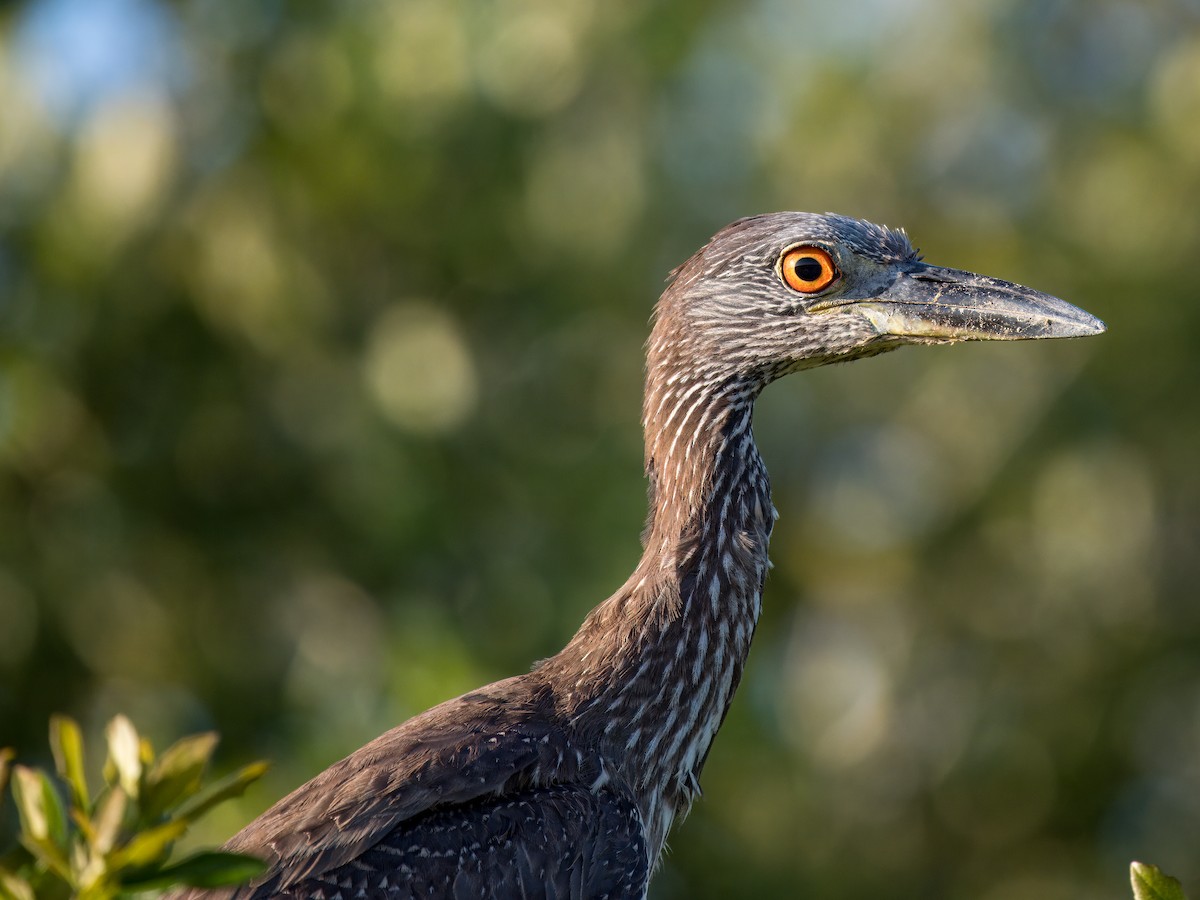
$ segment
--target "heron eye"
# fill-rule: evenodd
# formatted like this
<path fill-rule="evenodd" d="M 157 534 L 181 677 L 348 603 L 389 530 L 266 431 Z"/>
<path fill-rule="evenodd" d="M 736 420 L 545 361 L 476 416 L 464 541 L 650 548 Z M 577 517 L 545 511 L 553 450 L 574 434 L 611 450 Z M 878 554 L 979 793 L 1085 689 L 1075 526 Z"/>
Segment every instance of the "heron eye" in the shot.
<path fill-rule="evenodd" d="M 801 293 L 810 294 L 822 291 L 835 281 L 840 274 L 830 253 L 823 248 L 816 246 L 798 246 L 785 251 L 780 263 L 781 275 L 786 285 L 792 289 Z"/>

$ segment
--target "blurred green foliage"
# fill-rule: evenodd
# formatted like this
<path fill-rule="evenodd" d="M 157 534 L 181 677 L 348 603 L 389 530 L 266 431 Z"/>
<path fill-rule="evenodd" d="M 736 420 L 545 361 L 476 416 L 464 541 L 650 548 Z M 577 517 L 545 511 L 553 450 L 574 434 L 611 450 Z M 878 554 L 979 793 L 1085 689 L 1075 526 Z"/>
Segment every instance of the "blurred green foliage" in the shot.
<path fill-rule="evenodd" d="M 664 274 L 734 216 L 781 208 L 839 211 L 906 227 L 930 260 L 1015 280 L 1064 297 L 1109 321 L 1110 334 L 1085 343 L 916 350 L 787 379 L 763 396 L 756 427 L 781 511 L 763 617 L 742 689 L 704 771 L 705 799 L 676 831 L 654 897 L 1120 898 L 1127 860 L 1151 857 L 1192 885 L 1200 883 L 1200 552 L 1200 425 L 1195 264 L 1200 225 L 1200 10 L 1193 0 L 1054 0 L 651 3 L 586 0 L 361 0 L 353 3 L 211 0 L 32 0 L 0 6 L 0 744 L 36 754 L 50 712 L 66 709 L 92 734 L 120 710 L 157 739 L 218 727 L 224 768 L 264 755 L 279 764 L 245 800 L 217 808 L 195 838 L 211 845 L 330 762 L 423 707 L 551 655 L 635 564 L 644 506 L 638 414 L 645 323 Z"/>
<path fill-rule="evenodd" d="M 175 844 L 194 823 L 220 802 L 237 797 L 266 771 L 265 763 L 252 763 L 213 785 L 201 785 L 218 738 L 211 732 L 180 739 L 158 757 L 126 717 L 116 716 L 108 725 L 102 789 L 92 797 L 85 773 L 85 747 L 78 724 L 65 716 L 51 718 L 50 739 L 58 781 L 67 788 L 65 803 L 53 777 L 40 769 L 12 765 L 12 791 L 20 821 L 19 843 L 0 856 L 0 899 L 15 900 L 66 898 L 105 900 L 180 885 L 215 887 L 243 883 L 264 870 L 262 860 L 222 851 L 200 851 L 178 860 L 170 859 Z M 0 801 L 8 780 L 12 750 L 0 751 Z"/>

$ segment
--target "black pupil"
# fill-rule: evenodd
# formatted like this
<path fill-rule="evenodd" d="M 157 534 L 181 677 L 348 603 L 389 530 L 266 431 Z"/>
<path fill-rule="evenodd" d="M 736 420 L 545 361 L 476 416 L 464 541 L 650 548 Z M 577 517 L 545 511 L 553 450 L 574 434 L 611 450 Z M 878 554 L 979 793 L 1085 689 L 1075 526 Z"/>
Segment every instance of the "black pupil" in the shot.
<path fill-rule="evenodd" d="M 811 256 L 805 256 L 797 260 L 793 266 L 793 270 L 796 276 L 801 280 L 805 282 L 812 282 L 816 281 L 821 277 L 823 270 L 821 263 L 815 258 Z"/>

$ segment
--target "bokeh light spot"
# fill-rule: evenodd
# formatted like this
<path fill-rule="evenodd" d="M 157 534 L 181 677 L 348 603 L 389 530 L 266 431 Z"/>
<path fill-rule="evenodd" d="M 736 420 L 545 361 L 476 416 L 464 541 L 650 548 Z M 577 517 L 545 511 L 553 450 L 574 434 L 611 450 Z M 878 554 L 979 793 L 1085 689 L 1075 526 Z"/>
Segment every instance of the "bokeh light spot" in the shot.
<path fill-rule="evenodd" d="M 538 238 L 548 246 L 596 262 L 603 262 L 618 253 L 628 239 L 633 225 L 643 206 L 643 170 L 642 149 L 637 138 L 617 122 L 601 116 L 587 127 L 545 142 L 534 156 L 526 197 L 528 220 Z"/>
<path fill-rule="evenodd" d="M 522 10 L 502 19 L 479 52 L 477 74 L 482 90 L 499 107 L 509 112 L 532 117 L 543 116 L 561 108 L 575 96 L 581 83 L 583 62 L 576 32 L 571 19 L 554 11 L 554 7 L 546 5 Z"/>
<path fill-rule="evenodd" d="M 415 0 L 399 4 L 386 3 L 381 5 L 376 38 L 373 72 L 380 88 L 392 102 L 402 104 L 406 111 L 443 115 L 465 94 L 470 83 L 469 52 L 459 4 L 437 0 Z"/>
<path fill-rule="evenodd" d="M 814 618 L 802 618 L 789 654 L 790 670 L 781 696 L 782 712 L 781 717 L 797 746 L 808 750 L 824 768 L 852 767 L 873 752 L 886 734 L 892 713 L 887 672 L 879 655 L 865 637 L 844 623 Z"/>
<path fill-rule="evenodd" d="M 85 125 L 79 141 L 75 181 L 80 215 L 93 224 L 93 238 L 108 240 L 127 232 L 143 221 L 153 212 L 169 183 L 176 157 L 174 122 L 171 109 L 162 94 L 143 91 L 121 95 L 102 105 Z"/>
<path fill-rule="evenodd" d="M 461 425 L 474 408 L 478 391 L 476 370 L 469 350 L 453 318 L 446 312 L 425 302 L 408 301 L 391 308 L 380 317 L 371 330 L 365 361 L 364 375 L 371 395 L 384 415 L 394 424 L 408 431 L 430 435 L 446 433 Z"/>

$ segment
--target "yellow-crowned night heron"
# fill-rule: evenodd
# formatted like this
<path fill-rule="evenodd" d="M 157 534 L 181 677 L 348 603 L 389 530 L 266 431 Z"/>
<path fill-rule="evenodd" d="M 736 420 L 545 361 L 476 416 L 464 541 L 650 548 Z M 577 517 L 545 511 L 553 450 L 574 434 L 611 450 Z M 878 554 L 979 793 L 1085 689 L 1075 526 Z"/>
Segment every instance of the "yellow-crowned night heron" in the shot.
<path fill-rule="evenodd" d="M 283 799 L 233 838 L 227 848 L 266 857 L 268 873 L 234 896 L 255 898 L 458 897 L 642 898 L 672 822 L 698 794 L 701 768 L 741 677 L 759 613 L 774 512 L 767 474 L 750 432 L 754 402 L 767 383 L 797 370 L 877 354 L 903 345 L 1086 336 L 1104 331 L 1102 321 L 1062 301 L 1015 284 L 922 262 L 904 233 L 845 217 L 786 212 L 744 219 L 727 226 L 676 271 L 658 304 L 648 349 L 643 417 L 650 510 L 641 561 L 626 583 L 592 611 L 567 647 L 528 672 L 447 701 L 382 735 Z"/>

